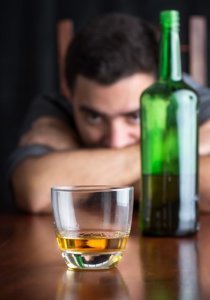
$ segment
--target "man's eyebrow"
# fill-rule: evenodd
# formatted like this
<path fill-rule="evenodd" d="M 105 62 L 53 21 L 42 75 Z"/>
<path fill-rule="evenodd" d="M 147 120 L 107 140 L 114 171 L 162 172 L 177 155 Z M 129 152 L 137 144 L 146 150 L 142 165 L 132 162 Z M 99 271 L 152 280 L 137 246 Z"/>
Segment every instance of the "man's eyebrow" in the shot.
<path fill-rule="evenodd" d="M 82 111 L 88 113 L 97 114 L 101 116 L 105 116 L 105 114 L 100 112 L 101 111 L 98 111 L 87 106 L 83 105 L 82 105 L 78 108 Z"/>
<path fill-rule="evenodd" d="M 131 111 L 123 113 L 122 114 L 122 115 L 127 116 L 129 116 L 135 114 L 140 114 L 140 110 L 138 107 L 138 109 Z"/>
<path fill-rule="evenodd" d="M 81 105 L 79 109 L 84 112 L 89 113 L 95 114 L 106 117 L 108 115 L 106 114 L 101 112 L 97 110 L 96 110 L 84 105 Z M 115 114 L 110 116 L 110 117 L 121 116 L 130 116 L 134 114 L 140 114 L 140 110 L 139 108 L 137 109 L 125 112 Z"/>

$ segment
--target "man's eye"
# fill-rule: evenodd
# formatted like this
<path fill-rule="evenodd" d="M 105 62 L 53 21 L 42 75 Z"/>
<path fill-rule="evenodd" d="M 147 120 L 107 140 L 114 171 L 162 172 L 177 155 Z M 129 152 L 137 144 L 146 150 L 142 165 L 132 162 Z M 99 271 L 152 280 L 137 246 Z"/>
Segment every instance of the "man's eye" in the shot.
<path fill-rule="evenodd" d="M 88 122 L 88 123 L 93 124 L 99 124 L 101 122 L 102 118 L 99 114 L 95 113 L 88 113 L 86 117 Z"/>
<path fill-rule="evenodd" d="M 127 114 L 128 120 L 129 122 L 135 124 L 139 124 L 140 122 L 140 116 L 139 112 L 134 112 L 136 113 L 132 113 L 128 115 Z"/>

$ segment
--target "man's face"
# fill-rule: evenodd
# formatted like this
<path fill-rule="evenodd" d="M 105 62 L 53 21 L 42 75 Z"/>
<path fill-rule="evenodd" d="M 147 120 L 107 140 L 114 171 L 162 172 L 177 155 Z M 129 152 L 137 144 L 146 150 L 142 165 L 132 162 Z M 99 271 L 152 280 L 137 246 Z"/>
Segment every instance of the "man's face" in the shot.
<path fill-rule="evenodd" d="M 138 73 L 120 80 L 112 85 L 102 85 L 79 75 L 77 79 L 72 97 L 72 101 L 73 111 L 77 128 L 81 138 L 85 145 L 89 147 L 98 147 L 121 148 L 138 143 L 140 138 L 139 115 L 139 97 L 145 88 L 146 88 L 154 82 L 155 78 L 151 75 Z"/>

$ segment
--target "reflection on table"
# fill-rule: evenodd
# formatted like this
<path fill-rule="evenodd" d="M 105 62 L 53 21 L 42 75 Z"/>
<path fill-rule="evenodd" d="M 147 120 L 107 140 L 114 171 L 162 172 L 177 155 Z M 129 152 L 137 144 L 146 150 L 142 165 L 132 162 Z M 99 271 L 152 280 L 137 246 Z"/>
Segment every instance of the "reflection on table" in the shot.
<path fill-rule="evenodd" d="M 109 299 L 126 300 L 130 299 L 127 288 L 122 277 L 120 273 L 117 269 L 111 269 L 113 270 L 101 271 L 65 271 L 61 279 L 58 284 L 56 300 L 63 300 L 70 299 L 74 300 L 93 299 L 98 299 L 102 300 Z"/>

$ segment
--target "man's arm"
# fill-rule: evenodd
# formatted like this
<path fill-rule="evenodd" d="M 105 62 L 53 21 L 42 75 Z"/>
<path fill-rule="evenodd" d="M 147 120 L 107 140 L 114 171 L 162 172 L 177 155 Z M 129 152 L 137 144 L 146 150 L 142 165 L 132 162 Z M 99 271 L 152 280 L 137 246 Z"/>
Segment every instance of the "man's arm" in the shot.
<path fill-rule="evenodd" d="M 199 165 L 199 207 L 201 212 L 210 212 L 210 155 L 206 156 L 200 156 Z"/>
<path fill-rule="evenodd" d="M 17 165 L 12 174 L 11 179 L 13 190 L 17 204 L 23 210 L 31 212 L 46 212 L 50 210 L 50 188 L 55 185 L 86 185 L 95 184 L 118 185 L 130 185 L 139 179 L 140 173 L 139 150 L 139 146 L 134 146 L 122 149 L 82 149 L 77 140 L 73 130 L 68 127 L 65 122 L 55 118 L 49 117 L 42 117 L 33 123 L 31 129 L 20 139 L 20 146 L 27 146 L 40 144 L 51 147 L 55 151 L 37 158 L 30 157 L 22 161 Z"/>
<path fill-rule="evenodd" d="M 12 175 L 12 182 L 16 200 L 20 208 L 26 211 L 35 213 L 42 212 L 48 212 L 50 209 L 50 187 L 57 185 L 109 185 L 129 185 L 138 180 L 140 172 L 139 153 L 138 146 L 133 146 L 131 147 L 117 150 L 113 149 L 80 150 L 74 151 L 57 151 L 38 158 L 30 158 L 20 163 L 15 169 Z"/>
<path fill-rule="evenodd" d="M 199 133 L 199 186 L 200 200 L 199 204 L 200 208 L 200 211 L 205 212 L 210 212 L 210 121 L 208 121 L 203 124 L 200 128 Z"/>
<path fill-rule="evenodd" d="M 139 147 L 135 146 L 117 150 L 113 149 L 79 150 L 80 147 L 73 132 L 66 126 L 65 122 L 45 118 L 37 121 L 32 128 L 21 140 L 21 145 L 42 144 L 47 145 L 56 150 L 64 150 L 55 152 L 39 158 L 30 158 L 20 163 L 15 169 L 12 176 L 12 183 L 15 196 L 17 202 L 22 209 L 33 212 L 41 212 L 48 211 L 50 206 L 50 187 L 57 184 L 66 185 L 89 184 L 113 184 L 117 185 L 126 184 L 133 185 L 134 181 L 135 193 L 136 199 L 140 198 L 140 174 Z M 199 146 L 200 162 L 199 174 L 200 206 L 200 211 L 210 211 L 210 120 L 200 127 L 199 137 L 200 136 Z"/>

